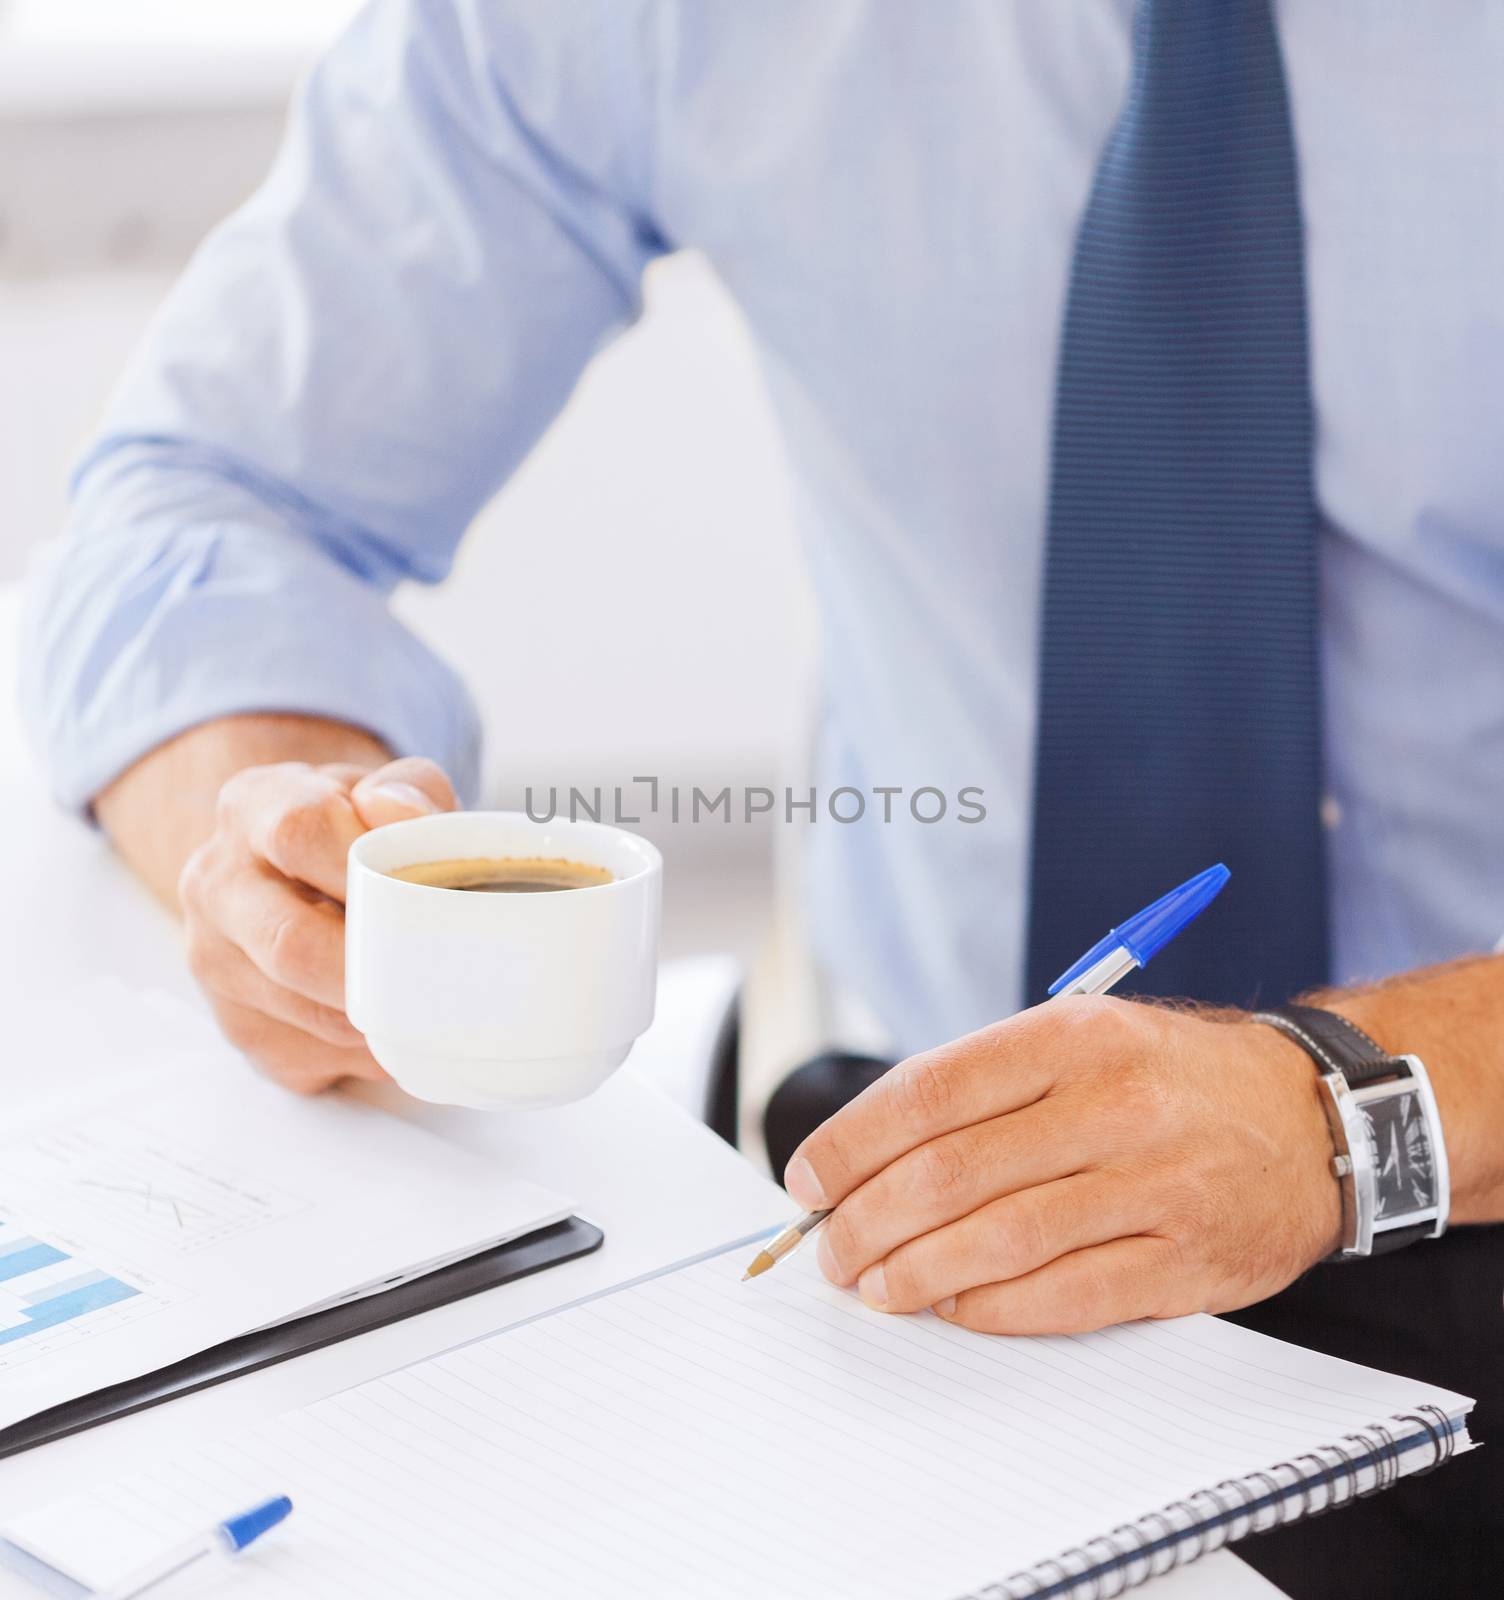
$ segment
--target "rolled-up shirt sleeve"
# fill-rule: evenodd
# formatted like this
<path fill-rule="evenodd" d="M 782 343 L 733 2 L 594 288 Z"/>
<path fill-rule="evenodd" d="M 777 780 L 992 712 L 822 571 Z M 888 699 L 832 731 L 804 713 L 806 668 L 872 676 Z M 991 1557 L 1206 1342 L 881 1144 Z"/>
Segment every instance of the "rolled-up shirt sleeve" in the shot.
<path fill-rule="evenodd" d="M 79 807 L 152 747 L 201 721 L 256 710 L 332 717 L 370 730 L 397 753 L 434 756 L 473 798 L 480 760 L 477 716 L 458 675 L 393 617 L 387 603 L 398 582 L 443 579 L 465 528 L 558 411 L 590 355 L 640 309 L 640 274 L 663 244 L 650 219 L 652 12 L 626 0 L 542 7 L 496 0 L 385 0 L 368 8 L 309 78 L 268 182 L 202 246 L 145 337 L 75 475 L 71 524 L 42 554 L 29 589 L 22 678 L 26 717 L 64 803 Z"/>

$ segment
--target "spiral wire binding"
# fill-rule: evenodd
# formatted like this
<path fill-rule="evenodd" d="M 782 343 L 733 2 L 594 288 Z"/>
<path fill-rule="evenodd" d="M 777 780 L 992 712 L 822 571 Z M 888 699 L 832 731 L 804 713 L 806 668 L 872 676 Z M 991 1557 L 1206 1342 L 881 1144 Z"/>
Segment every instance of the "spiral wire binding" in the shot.
<path fill-rule="evenodd" d="M 1404 1476 L 1422 1476 L 1443 1464 L 1455 1451 L 1456 1433 L 1445 1412 L 1425 1404 L 1413 1412 L 1394 1415 L 1388 1424 L 1376 1423 L 1333 1444 L 1196 1493 L 1002 1581 L 985 1586 L 960 1600 L 1112 1600 L 1152 1578 L 1244 1537 L 1319 1515 L 1387 1489 Z M 1404 1449 L 1430 1447 L 1432 1458 L 1405 1474 L 1400 1461 Z M 1415 1444 L 1417 1430 L 1425 1435 L 1424 1447 Z"/>

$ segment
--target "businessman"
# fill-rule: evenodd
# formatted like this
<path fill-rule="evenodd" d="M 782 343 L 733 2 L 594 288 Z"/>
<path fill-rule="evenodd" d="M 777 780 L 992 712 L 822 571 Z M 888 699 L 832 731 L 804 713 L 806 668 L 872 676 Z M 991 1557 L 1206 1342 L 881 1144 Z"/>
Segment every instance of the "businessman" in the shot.
<path fill-rule="evenodd" d="M 1475 1429 L 1493 1447 L 1339 1516 L 1242 1547 L 1294 1595 L 1476 1594 L 1498 1589 L 1504 1464 L 1504 959 L 1489 954 L 1504 928 L 1504 480 L 1497 434 L 1504 374 L 1504 33 L 1474 0 L 1381 8 L 1355 0 L 955 0 L 783 0 L 758 6 L 667 0 L 383 0 L 367 9 L 310 78 L 269 181 L 199 252 L 137 356 L 78 474 L 73 524 L 37 577 L 28 640 L 26 703 L 64 804 L 93 810 L 129 863 L 185 916 L 191 961 L 229 1037 L 280 1081 L 303 1091 L 380 1071 L 342 1013 L 343 851 L 366 826 L 475 797 L 479 732 L 461 684 L 386 608 L 395 584 L 442 579 L 466 525 L 547 426 L 593 351 L 637 313 L 645 265 L 681 245 L 702 248 L 748 317 L 799 478 L 825 637 L 823 783 L 986 788 L 986 828 L 901 824 L 811 829 L 815 920 L 828 969 L 877 1013 L 908 1060 L 808 1136 L 786 1174 L 799 1204 L 837 1206 L 820 1246 L 826 1271 L 887 1313 L 926 1307 L 977 1330 L 1043 1332 L 1205 1309 L 1478 1395 Z M 1149 969 L 1155 992 L 1203 1001 L 1201 1009 L 1095 999 L 1018 1012 L 1109 922 L 1217 858 L 1235 869 L 1225 901 Z M 1385 1100 L 1379 1209 L 1342 1176 L 1354 1130 L 1329 1117 L 1321 1075 L 1335 1063 Z M 1438 1177 L 1450 1165 L 1449 1231 L 1437 1239 Z M 1436 1103 L 1423 1103 L 1405 1054 L 1424 1064 Z"/>

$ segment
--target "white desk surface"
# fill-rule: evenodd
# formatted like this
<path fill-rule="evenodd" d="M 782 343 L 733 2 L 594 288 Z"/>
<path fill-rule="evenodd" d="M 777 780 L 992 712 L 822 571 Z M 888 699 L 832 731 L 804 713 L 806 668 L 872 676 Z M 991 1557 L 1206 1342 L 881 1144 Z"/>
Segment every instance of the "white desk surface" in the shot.
<path fill-rule="evenodd" d="M 665 1054 L 703 1047 L 726 980 L 711 964 L 697 963 L 666 969 L 658 1020 L 629 1066 L 586 1102 L 554 1111 L 498 1115 L 433 1108 L 392 1095 L 392 1108 L 571 1197 L 580 1212 L 603 1226 L 607 1243 L 592 1256 L 0 1463 L 0 1510 L 15 1511 L 129 1469 L 149 1453 L 172 1452 L 310 1401 L 518 1318 L 784 1220 L 788 1205 L 778 1189 L 663 1093 L 646 1075 Z M 112 975 L 135 987 L 164 990 L 199 1005 L 181 961 L 175 924 L 122 870 L 98 835 L 54 810 L 22 744 L 13 706 L 17 591 L 0 586 L 0 963 L 0 1103 L 12 1103 L 56 1084 L 53 1050 L 59 1026 L 90 981 Z M 1152 1591 L 1166 1600 L 1238 1600 L 1279 1594 L 1234 1557 L 1224 1552 L 1159 1581 Z M 0 1600 L 35 1595 L 29 1587 L 0 1573 Z"/>

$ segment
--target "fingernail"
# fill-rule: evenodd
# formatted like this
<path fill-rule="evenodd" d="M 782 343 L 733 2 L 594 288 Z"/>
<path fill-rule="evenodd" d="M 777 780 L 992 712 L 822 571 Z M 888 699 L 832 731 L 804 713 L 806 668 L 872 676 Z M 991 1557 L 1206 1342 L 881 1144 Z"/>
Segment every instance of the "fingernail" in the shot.
<path fill-rule="evenodd" d="M 957 1302 L 955 1296 L 949 1296 L 935 1303 L 932 1309 L 944 1319 L 954 1314 Z"/>
<path fill-rule="evenodd" d="M 788 1165 L 784 1175 L 785 1187 L 792 1199 L 806 1210 L 828 1209 L 829 1204 L 824 1191 L 809 1161 L 801 1156 L 795 1156 Z"/>
<path fill-rule="evenodd" d="M 840 1273 L 829 1244 L 827 1235 L 822 1231 L 819 1236 L 816 1252 L 817 1262 L 827 1279 L 834 1284 L 839 1285 L 841 1281 Z"/>
<path fill-rule="evenodd" d="M 857 1285 L 859 1294 L 866 1304 L 875 1309 L 884 1310 L 887 1304 L 887 1294 L 884 1268 L 881 1263 L 868 1268 L 859 1276 Z"/>
<path fill-rule="evenodd" d="M 414 785 L 399 781 L 376 784 L 370 792 L 402 806 L 426 814 L 435 813 L 439 808 L 426 793 Z"/>

